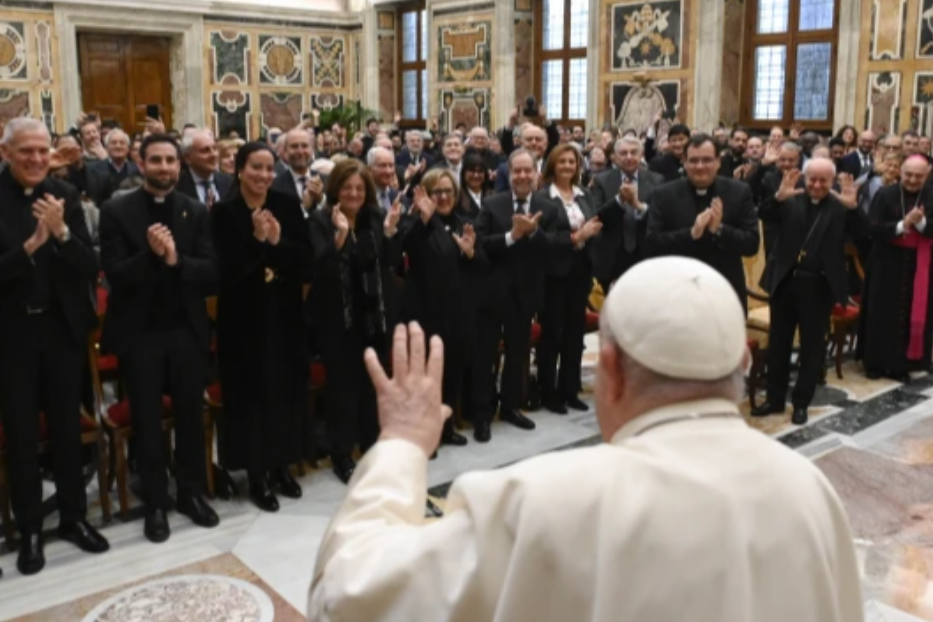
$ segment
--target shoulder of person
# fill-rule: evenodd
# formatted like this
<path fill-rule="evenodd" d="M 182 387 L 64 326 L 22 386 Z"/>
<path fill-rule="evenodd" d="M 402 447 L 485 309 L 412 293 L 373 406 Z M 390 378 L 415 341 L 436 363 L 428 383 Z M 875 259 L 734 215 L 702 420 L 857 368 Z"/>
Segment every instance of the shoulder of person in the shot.
<path fill-rule="evenodd" d="M 47 177 L 44 184 L 48 192 L 54 196 L 64 199 L 68 202 L 81 199 L 78 190 L 72 184 L 60 179 L 51 177 Z"/>

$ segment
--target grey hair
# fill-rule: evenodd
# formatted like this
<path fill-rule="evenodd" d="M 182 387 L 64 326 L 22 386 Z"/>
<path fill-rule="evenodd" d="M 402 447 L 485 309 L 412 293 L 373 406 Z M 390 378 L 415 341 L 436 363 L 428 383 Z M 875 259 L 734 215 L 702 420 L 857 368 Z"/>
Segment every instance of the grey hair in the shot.
<path fill-rule="evenodd" d="M 373 146 L 368 152 L 366 158 L 366 162 L 368 167 L 372 168 L 375 164 L 376 155 L 380 153 L 384 153 L 388 155 L 393 158 L 393 164 L 394 162 L 394 156 L 392 152 L 387 149 L 383 147 Z"/>
<path fill-rule="evenodd" d="M 15 137 L 22 132 L 42 130 L 51 138 L 47 127 L 39 120 L 29 117 L 18 117 L 10 120 L 6 123 L 0 144 L 5 146 L 10 144 Z"/>
<path fill-rule="evenodd" d="M 832 172 L 832 177 L 835 178 L 836 176 L 836 167 L 832 160 L 828 158 L 821 158 L 810 158 L 804 165 L 802 171 L 805 176 L 808 175 L 808 170 L 810 169 L 813 162 L 818 161 L 828 162 L 831 168 Z"/>
<path fill-rule="evenodd" d="M 489 134 L 485 127 L 478 125 L 470 129 L 469 136 L 472 137 L 476 133 L 482 132 L 488 139 Z"/>
<path fill-rule="evenodd" d="M 633 136 L 626 135 L 616 141 L 614 145 L 613 152 L 618 153 L 620 149 L 626 145 L 629 145 L 637 147 L 639 155 L 643 153 L 643 146 L 640 140 Z"/>
<path fill-rule="evenodd" d="M 787 149 L 795 153 L 800 154 L 802 150 L 799 144 L 793 142 L 787 141 L 781 144 L 781 149 Z"/>
<path fill-rule="evenodd" d="M 182 137 L 180 148 L 183 155 L 187 155 L 191 149 L 196 138 L 200 136 L 208 136 L 213 139 L 213 133 L 205 130 L 200 130 L 193 132 L 191 132 Z"/>
<path fill-rule="evenodd" d="M 508 169 L 511 173 L 513 166 L 513 161 L 518 157 L 523 155 L 527 155 L 531 158 L 533 167 L 537 167 L 537 159 L 535 155 L 530 151 L 524 148 L 520 148 L 513 151 L 510 155 L 508 159 Z"/>
<path fill-rule="evenodd" d="M 126 138 L 128 144 L 131 142 L 129 137 L 127 133 L 119 128 L 115 128 L 110 131 L 106 136 L 104 140 L 104 146 L 109 148 L 111 138 L 118 135 L 121 135 Z"/>

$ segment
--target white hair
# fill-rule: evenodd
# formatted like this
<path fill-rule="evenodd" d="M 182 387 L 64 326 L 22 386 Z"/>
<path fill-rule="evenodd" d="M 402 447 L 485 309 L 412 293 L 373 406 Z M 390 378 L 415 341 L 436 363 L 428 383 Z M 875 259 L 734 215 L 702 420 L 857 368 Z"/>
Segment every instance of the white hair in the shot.
<path fill-rule="evenodd" d="M 110 142 L 113 137 L 122 135 L 127 141 L 127 143 L 130 143 L 130 138 L 126 132 L 118 128 L 114 128 L 108 133 L 104 139 L 104 147 L 110 147 Z"/>
<path fill-rule="evenodd" d="M 0 144 L 5 146 L 10 144 L 17 135 L 24 132 L 43 131 L 51 139 L 48 129 L 41 121 L 30 117 L 18 117 L 10 120 L 6 123 Z"/>
<path fill-rule="evenodd" d="M 180 145 L 182 154 L 186 156 L 191 149 L 196 138 L 203 136 L 213 139 L 214 137 L 212 132 L 205 130 L 198 130 L 189 133 L 183 136 Z"/>
<path fill-rule="evenodd" d="M 532 161 L 532 167 L 535 168 L 537 167 L 537 159 L 535 155 L 530 151 L 524 148 L 520 148 L 513 151 L 510 155 L 508 159 L 508 169 L 511 173 L 513 166 L 513 161 L 517 158 L 521 156 L 528 156 Z"/>
<path fill-rule="evenodd" d="M 832 160 L 828 158 L 811 158 L 804 164 L 802 172 L 806 177 L 807 175 L 812 163 L 817 162 L 825 162 L 829 164 L 832 172 L 832 177 L 835 178 L 836 176 L 836 167 Z"/>
<path fill-rule="evenodd" d="M 375 159 L 378 154 L 383 153 L 387 155 L 392 158 L 394 164 L 394 156 L 392 152 L 384 147 L 374 146 L 368 151 L 366 161 L 368 167 L 372 168 L 375 164 Z"/>
<path fill-rule="evenodd" d="M 643 153 L 643 146 L 640 140 L 633 136 L 626 135 L 616 141 L 614 147 L 614 152 L 617 153 L 626 145 L 630 145 L 636 147 L 639 155 Z"/>
<path fill-rule="evenodd" d="M 478 125 L 473 127 L 470 131 L 469 135 L 471 138 L 476 134 L 482 133 L 484 135 L 488 138 L 489 134 L 487 130 L 482 126 Z"/>

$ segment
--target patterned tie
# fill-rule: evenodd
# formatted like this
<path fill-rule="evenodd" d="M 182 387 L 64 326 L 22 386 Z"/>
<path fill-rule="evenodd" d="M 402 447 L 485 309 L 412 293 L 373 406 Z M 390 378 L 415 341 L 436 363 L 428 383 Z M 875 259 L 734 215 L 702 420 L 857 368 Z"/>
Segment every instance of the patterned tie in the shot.
<path fill-rule="evenodd" d="M 214 203 L 216 198 L 214 193 L 212 180 L 208 179 L 201 182 L 204 187 L 205 203 L 208 208 L 212 207 Z"/>
<path fill-rule="evenodd" d="M 527 215 L 527 208 L 526 210 L 527 199 L 516 198 L 516 214 L 520 214 Z"/>

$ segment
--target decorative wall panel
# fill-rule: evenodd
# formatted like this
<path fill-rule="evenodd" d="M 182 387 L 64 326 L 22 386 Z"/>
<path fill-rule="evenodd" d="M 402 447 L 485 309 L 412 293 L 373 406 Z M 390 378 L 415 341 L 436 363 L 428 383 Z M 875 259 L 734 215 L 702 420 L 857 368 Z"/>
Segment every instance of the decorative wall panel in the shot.
<path fill-rule="evenodd" d="M 311 94 L 311 107 L 320 109 L 321 110 L 330 110 L 342 106 L 345 100 L 343 95 L 332 93 Z"/>
<path fill-rule="evenodd" d="M 720 94 L 720 119 L 728 126 L 738 122 L 739 117 L 740 97 L 742 81 L 741 70 L 745 13 L 745 3 L 741 0 L 725 0 L 723 29 L 725 34 L 723 42 L 722 75 Z"/>
<path fill-rule="evenodd" d="M 438 97 L 440 104 L 440 127 L 442 131 L 449 132 L 461 123 L 466 125 L 468 131 L 477 125 L 489 127 L 489 112 L 491 108 L 490 93 L 490 88 L 471 88 L 455 87 L 453 88 L 440 90 Z"/>
<path fill-rule="evenodd" d="M 438 27 L 437 82 L 466 82 L 485 81 L 490 79 L 491 53 L 491 22 L 487 21 L 443 25 Z"/>
<path fill-rule="evenodd" d="M 933 72 L 918 72 L 915 76 L 912 112 L 912 119 L 915 129 L 926 136 L 933 136 Z"/>
<path fill-rule="evenodd" d="M 868 105 L 866 110 L 865 127 L 877 133 L 885 133 L 899 128 L 900 110 L 899 112 L 901 76 L 900 72 L 882 72 L 868 74 Z"/>
<path fill-rule="evenodd" d="M 24 22 L 0 22 L 0 80 L 7 81 L 26 81 L 28 77 L 27 64 L 27 50 L 25 28 Z"/>
<path fill-rule="evenodd" d="M 52 91 L 46 90 L 40 92 L 41 104 L 41 119 L 51 133 L 56 127 L 56 119 L 54 103 L 54 95 Z"/>
<path fill-rule="evenodd" d="M 35 10 L 23 11 L 4 6 L 3 16 L 0 20 L 0 126 L 13 117 L 27 115 L 43 121 L 53 133 L 62 130 L 56 110 L 60 109 L 61 95 L 59 86 L 56 81 L 59 60 L 57 39 L 54 35 L 54 17 L 52 12 Z"/>
<path fill-rule="evenodd" d="M 680 106 L 680 94 L 681 86 L 680 81 L 662 81 L 643 86 L 636 83 L 627 82 L 613 83 L 611 87 L 611 104 L 612 124 L 625 130 L 633 129 L 640 134 L 648 129 L 659 110 L 678 110 Z"/>
<path fill-rule="evenodd" d="M 681 1 L 646 2 L 634 4 L 617 4 L 612 6 L 612 70 L 617 71 L 633 68 L 679 68 L 682 62 L 681 47 L 683 39 L 683 9 Z"/>
<path fill-rule="evenodd" d="M 283 128 L 292 128 L 300 123 L 304 107 L 303 97 L 301 93 L 285 93 L 265 92 L 260 94 L 260 104 L 261 126 L 264 132 L 272 127 Z"/>
<path fill-rule="evenodd" d="M 246 85 L 249 81 L 249 68 L 250 38 L 248 33 L 225 30 L 211 30 L 208 36 L 210 48 L 211 81 L 213 85 L 235 86 Z"/>
<path fill-rule="evenodd" d="M 303 56 L 301 44 L 302 38 L 295 36 L 259 35 L 259 66 L 260 84 L 283 85 L 293 85 L 300 86 L 303 82 Z"/>
<path fill-rule="evenodd" d="M 28 91 L 5 89 L 0 89 L 0 123 L 4 124 L 9 120 L 18 117 L 30 114 L 30 95 Z"/>
<path fill-rule="evenodd" d="M 378 36 L 379 90 L 379 105 L 383 118 L 391 118 L 398 107 L 396 103 L 396 92 L 397 84 L 395 59 L 396 51 L 396 36 L 387 34 Z"/>
<path fill-rule="evenodd" d="M 52 33 L 52 27 L 47 21 L 38 21 L 35 27 L 36 39 L 36 54 L 37 76 L 38 80 L 44 84 L 49 84 L 53 78 Z"/>
<path fill-rule="evenodd" d="M 320 37 L 312 36 L 309 41 L 311 64 L 311 87 L 316 88 L 333 88 L 338 89 L 344 87 L 344 76 L 346 60 L 346 42 L 344 38 L 327 36 Z"/>
<path fill-rule="evenodd" d="M 907 0 L 872 0 L 871 23 L 871 37 L 870 60 L 890 60 L 903 58 L 906 18 Z"/>
<path fill-rule="evenodd" d="M 252 96 L 250 92 L 236 91 L 213 91 L 211 95 L 211 124 L 216 135 L 224 136 L 235 130 L 244 140 L 251 140 L 254 135 L 250 122 L 250 113 L 252 109 Z"/>
<path fill-rule="evenodd" d="M 922 0 L 919 10 L 920 16 L 918 27 L 918 33 L 917 56 L 922 57 L 933 58 L 933 0 Z"/>
<path fill-rule="evenodd" d="M 515 91 L 517 99 L 522 100 L 529 95 L 533 94 L 534 40 L 533 22 L 531 18 L 515 19 L 514 31 L 515 47 L 515 70 L 516 84 Z"/>

